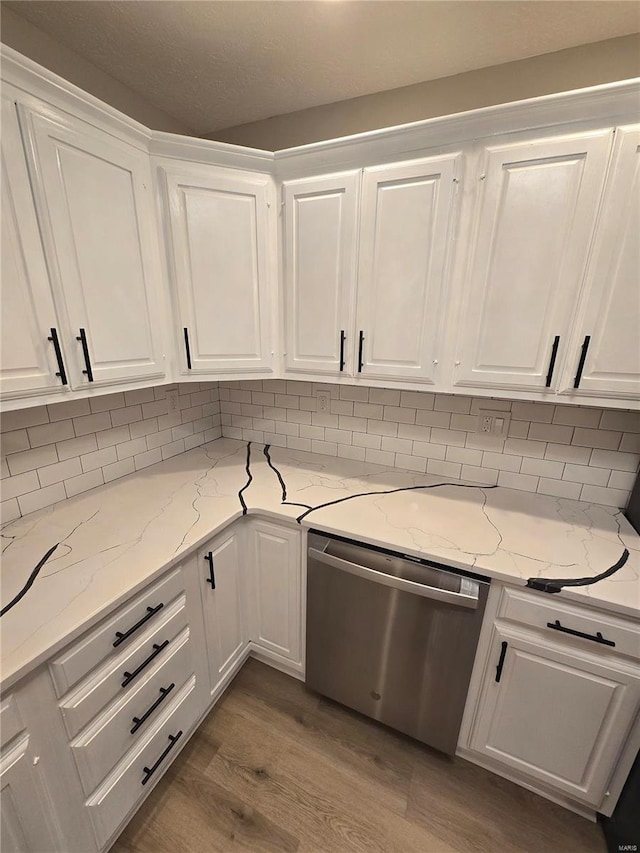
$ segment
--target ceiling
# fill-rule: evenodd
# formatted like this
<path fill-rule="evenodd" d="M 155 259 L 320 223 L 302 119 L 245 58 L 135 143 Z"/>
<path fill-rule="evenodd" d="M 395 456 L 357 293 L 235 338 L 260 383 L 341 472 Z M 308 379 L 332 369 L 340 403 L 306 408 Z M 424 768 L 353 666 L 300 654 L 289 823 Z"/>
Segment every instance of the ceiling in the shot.
<path fill-rule="evenodd" d="M 353 0 L 77 0 L 3 0 L 6 6 L 199 134 L 308 108 L 640 31 L 639 4 L 633 0 Z"/>

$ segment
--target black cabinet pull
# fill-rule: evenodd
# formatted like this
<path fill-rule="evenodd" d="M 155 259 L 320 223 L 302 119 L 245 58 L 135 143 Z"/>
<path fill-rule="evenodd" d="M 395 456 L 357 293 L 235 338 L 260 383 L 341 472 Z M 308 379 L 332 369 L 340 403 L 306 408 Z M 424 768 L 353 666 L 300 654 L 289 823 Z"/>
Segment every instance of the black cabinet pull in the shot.
<path fill-rule="evenodd" d="M 124 688 L 144 670 L 162 650 L 168 646 L 170 640 L 166 639 L 162 644 L 153 644 L 154 651 L 131 673 L 127 671 L 123 672 L 124 679 L 121 685 Z"/>
<path fill-rule="evenodd" d="M 606 645 L 611 647 L 615 647 L 615 642 L 605 639 L 599 631 L 594 635 L 572 629 L 562 626 L 559 620 L 554 621 L 556 622 L 548 622 L 546 627 L 568 634 L 593 641 L 600 644 Z"/>
<path fill-rule="evenodd" d="M 115 631 L 116 640 L 112 643 L 115 648 L 134 633 L 156 613 L 165 606 L 162 602 L 155 607 L 148 606 L 146 614 L 136 623 L 129 629 L 123 633 L 119 631 Z"/>
<path fill-rule="evenodd" d="M 184 338 L 186 354 L 187 367 L 190 371 L 192 368 L 190 348 L 188 328 L 184 326 Z"/>
<path fill-rule="evenodd" d="M 183 734 L 182 729 L 175 735 L 169 735 L 168 738 L 170 742 L 157 760 L 150 769 L 146 765 L 143 769 L 145 775 L 140 783 L 144 786 L 166 757 Z"/>
<path fill-rule="evenodd" d="M 340 365 L 339 369 L 341 373 L 344 370 L 345 364 L 344 352 L 346 336 L 344 330 L 340 330 Z"/>
<path fill-rule="evenodd" d="M 362 372 L 363 366 L 363 356 L 364 336 L 364 332 L 360 329 L 359 336 L 358 363 L 358 373 Z"/>
<path fill-rule="evenodd" d="M 53 345 L 58 365 L 58 370 L 55 375 L 60 378 L 61 384 L 66 385 L 68 384 L 67 377 L 64 365 L 63 359 L 56 328 L 50 328 L 51 335 L 47 339 L 54 344 Z"/>
<path fill-rule="evenodd" d="M 136 717 L 132 717 L 133 726 L 130 731 L 131 734 L 134 734 L 164 700 L 169 693 L 175 688 L 175 683 L 171 683 L 168 687 L 159 689 L 160 695 L 155 701 L 140 718 Z"/>
<path fill-rule="evenodd" d="M 85 330 L 81 327 L 79 330 L 79 336 L 76 337 L 76 340 L 81 342 L 86 369 L 81 372 L 86 375 L 89 382 L 93 382 L 94 381 L 90 359 Z"/>
<path fill-rule="evenodd" d="M 545 386 L 550 388 L 551 384 L 559 345 L 560 336 L 555 336 L 554 342 L 553 342 L 549 366 L 546 378 Z"/>
<path fill-rule="evenodd" d="M 501 644 L 501 651 L 499 660 L 498 664 L 496 668 L 496 674 L 495 678 L 496 684 L 500 682 L 505 659 L 508 644 L 505 640 Z"/>
<path fill-rule="evenodd" d="M 587 355 L 588 348 L 590 343 L 590 335 L 585 336 L 583 344 L 576 374 L 573 385 L 575 389 L 579 388 L 580 383 Z"/>
<path fill-rule="evenodd" d="M 216 589 L 215 582 L 214 566 L 213 559 L 213 555 L 211 551 L 205 555 L 204 560 L 209 563 L 209 567 L 210 577 L 205 579 L 207 583 L 210 583 L 212 589 Z"/>

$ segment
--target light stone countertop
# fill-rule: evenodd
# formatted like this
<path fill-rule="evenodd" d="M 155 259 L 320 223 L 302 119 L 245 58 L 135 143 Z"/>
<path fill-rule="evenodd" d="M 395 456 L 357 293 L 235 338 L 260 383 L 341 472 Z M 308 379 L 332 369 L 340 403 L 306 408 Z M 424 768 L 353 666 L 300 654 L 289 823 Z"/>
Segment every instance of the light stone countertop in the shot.
<path fill-rule="evenodd" d="M 2 532 L 1 602 L 4 607 L 23 586 L 35 566 L 53 544 L 60 543 L 25 596 L 0 619 L 2 682 L 5 687 L 22 677 L 188 553 L 242 515 L 238 492 L 246 482 L 247 443 L 223 438 L 3 526 Z M 301 521 L 303 525 L 440 562 L 513 583 L 525 583 L 529 577 L 583 578 L 603 572 L 618 560 L 626 546 L 630 560 L 616 574 L 593 585 L 566 589 L 559 596 L 625 615 L 640 616 L 640 538 L 615 508 L 501 488 L 447 485 L 441 488 L 364 495 L 311 512 Z M 271 458 L 286 483 L 288 500 L 313 507 L 348 496 L 445 482 L 443 478 L 401 471 L 373 464 L 271 447 Z M 249 512 L 294 524 L 305 507 L 282 505 L 282 488 L 260 445 L 251 445 L 252 484 L 243 493 Z"/>

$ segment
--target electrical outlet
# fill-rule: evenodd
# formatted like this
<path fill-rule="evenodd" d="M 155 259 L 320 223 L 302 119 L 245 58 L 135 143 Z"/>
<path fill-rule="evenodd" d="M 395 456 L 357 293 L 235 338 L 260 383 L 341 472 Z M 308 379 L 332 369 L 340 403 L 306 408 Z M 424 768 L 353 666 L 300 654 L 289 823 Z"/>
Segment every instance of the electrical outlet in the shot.
<path fill-rule="evenodd" d="M 316 409 L 318 413 L 319 412 L 327 413 L 329 410 L 330 393 L 327 391 L 317 391 L 316 394 L 317 405 Z"/>
<path fill-rule="evenodd" d="M 174 389 L 166 392 L 167 406 L 167 412 L 170 414 L 175 413 L 179 411 L 179 393 L 178 389 Z"/>
<path fill-rule="evenodd" d="M 500 438 L 507 438 L 510 422 L 510 413 L 501 411 L 484 410 L 480 409 L 478 417 L 476 432 L 480 434 L 489 435 Z"/>

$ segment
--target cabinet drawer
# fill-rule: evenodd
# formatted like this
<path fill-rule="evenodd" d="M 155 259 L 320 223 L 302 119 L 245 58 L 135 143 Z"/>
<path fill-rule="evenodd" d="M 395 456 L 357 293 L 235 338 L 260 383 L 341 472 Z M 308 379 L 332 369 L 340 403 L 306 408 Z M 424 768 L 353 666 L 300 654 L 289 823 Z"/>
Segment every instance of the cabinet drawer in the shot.
<path fill-rule="evenodd" d="M 109 772 L 146 733 L 162 714 L 186 681 L 193 673 L 189 633 L 186 629 L 176 639 L 174 648 L 167 658 L 147 676 L 146 680 L 133 690 L 121 701 L 116 703 L 89 728 L 78 737 L 71 746 L 85 792 L 88 796 Z"/>
<path fill-rule="evenodd" d="M 136 641 L 142 632 L 162 616 L 164 608 L 184 590 L 184 586 L 181 572 L 176 570 L 105 620 L 95 629 L 69 648 L 49 664 L 50 670 L 57 697 L 61 697 L 84 676 L 109 656 L 117 653 Z"/>
<path fill-rule="evenodd" d="M 640 658 L 640 625 L 608 613 L 592 611 L 563 601 L 553 600 L 546 594 L 538 594 L 504 587 L 498 611 L 498 617 L 538 628 L 548 634 L 550 639 L 560 642 L 564 640 L 580 643 L 582 647 L 625 655 L 635 658 Z M 603 640 L 597 640 L 598 632 Z M 552 629 L 549 624 L 556 626 Z"/>
<path fill-rule="evenodd" d="M 4 698 L 0 707 L 0 746 L 3 747 L 26 728 L 20 715 L 15 697 L 11 695 Z"/>
<path fill-rule="evenodd" d="M 76 691 L 61 702 L 60 706 L 69 736 L 73 737 L 107 705 L 114 699 L 127 696 L 134 691 L 151 669 L 165 660 L 175 645 L 175 638 L 187 627 L 187 615 L 184 595 L 163 611 L 165 617 L 155 627 L 154 631 L 148 630 L 139 640 L 138 644 L 108 663 L 82 683 Z"/>
<path fill-rule="evenodd" d="M 176 697 L 164 716 L 127 756 L 86 803 L 99 847 L 103 847 L 129 813 L 133 811 L 142 797 L 155 783 L 187 740 L 191 730 L 198 718 L 198 705 L 195 681 L 193 675 Z M 179 736 L 172 746 L 169 738 Z M 156 768 L 151 776 L 144 770 Z"/>

